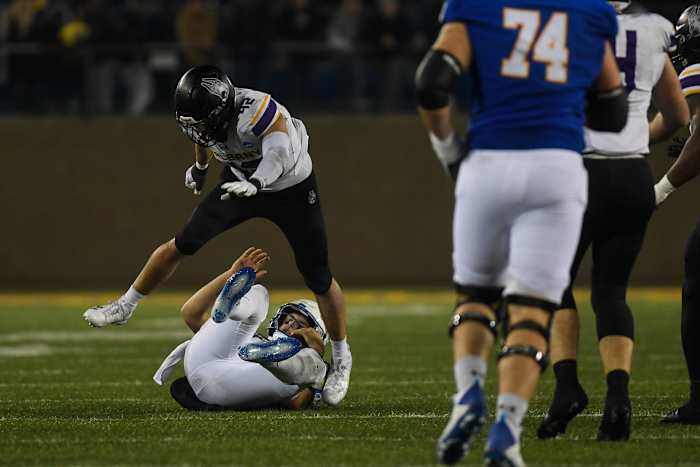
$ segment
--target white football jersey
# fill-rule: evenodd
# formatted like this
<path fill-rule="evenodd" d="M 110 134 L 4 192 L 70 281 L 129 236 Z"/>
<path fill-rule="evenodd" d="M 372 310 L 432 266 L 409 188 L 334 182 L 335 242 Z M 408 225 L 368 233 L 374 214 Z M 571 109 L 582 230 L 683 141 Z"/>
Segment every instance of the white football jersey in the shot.
<path fill-rule="evenodd" d="M 662 74 L 669 50 L 672 46 L 674 27 L 669 21 L 657 14 L 639 13 L 640 14 L 618 14 L 619 30 L 614 47 L 617 60 L 628 93 L 629 111 L 627 124 L 621 133 L 597 132 L 586 129 L 586 153 L 616 156 L 649 154 L 649 126 L 647 113 L 650 105 L 652 92 Z"/>
<path fill-rule="evenodd" d="M 264 155 L 262 151 L 262 135 L 277 119 L 280 115 L 285 119 L 290 141 L 289 160 L 284 161 L 282 175 L 272 183 L 264 187 L 262 191 L 278 191 L 293 186 L 306 179 L 312 172 L 312 163 L 308 150 L 308 134 L 302 121 L 292 117 L 286 108 L 266 93 L 246 88 L 235 88 L 235 108 L 237 112 L 236 126 L 231 125 L 225 143 L 218 143 L 209 148 L 216 159 L 228 165 L 239 180 L 247 180 L 257 169 Z"/>

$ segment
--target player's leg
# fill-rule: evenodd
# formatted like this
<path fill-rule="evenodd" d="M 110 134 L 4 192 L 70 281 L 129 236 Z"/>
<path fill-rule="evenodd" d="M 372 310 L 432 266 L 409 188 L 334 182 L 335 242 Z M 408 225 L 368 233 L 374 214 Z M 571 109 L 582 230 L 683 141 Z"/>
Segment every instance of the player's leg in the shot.
<path fill-rule="evenodd" d="M 297 267 L 304 279 L 305 284 L 314 293 L 331 340 L 332 348 L 332 365 L 323 392 L 324 402 L 336 406 L 342 401 L 347 393 L 352 365 L 352 357 L 347 339 L 346 311 L 344 298 L 341 288 L 331 274 L 328 258 L 327 238 L 317 185 L 313 173 L 307 180 L 289 189 L 270 195 L 268 217 L 281 228 L 293 250 Z"/>
<path fill-rule="evenodd" d="M 151 256 L 128 291 L 117 300 L 109 304 L 90 308 L 83 315 L 90 325 L 100 328 L 109 324 L 124 324 L 132 315 L 140 300 L 150 293 L 161 283 L 170 277 L 183 257 L 193 255 L 205 244 L 220 233 L 235 226 L 251 217 L 250 204 L 247 200 L 235 199 L 223 201 L 219 198 L 223 193 L 220 187 L 215 187 L 195 209 L 192 215 L 182 230 L 171 240 L 158 247 Z M 230 177 L 230 170 L 226 169 L 223 177 Z"/>
<path fill-rule="evenodd" d="M 487 411 L 484 387 L 487 369 L 487 361 L 497 334 L 497 316 L 502 289 L 500 285 L 508 258 L 511 196 L 504 187 L 508 183 L 492 183 L 501 177 L 502 167 L 489 158 L 473 154 L 461 166 L 456 188 L 456 201 L 453 222 L 453 255 L 454 281 L 457 287 L 458 303 L 451 321 L 450 331 L 453 341 L 453 368 L 457 391 L 453 397 L 453 404 L 448 421 L 437 442 L 437 456 L 441 463 L 452 464 L 467 454 L 473 437 L 484 424 Z"/>
<path fill-rule="evenodd" d="M 587 195 L 587 175 L 578 156 L 573 153 L 553 151 L 533 154 L 530 160 L 526 154 L 518 163 L 527 183 L 526 193 L 521 203 L 522 211 L 515 219 L 511 228 L 507 286 L 504 294 L 506 299 L 508 324 L 504 346 L 499 353 L 499 390 L 496 420 L 490 431 L 485 455 L 487 465 L 524 465 L 520 452 L 520 437 L 523 419 L 529 402 L 547 362 L 550 316 L 560 304 L 561 298 L 570 280 L 570 268 L 578 245 Z"/>
<path fill-rule="evenodd" d="M 629 438 L 631 407 L 628 391 L 629 376 L 631 371 L 634 333 L 634 319 L 626 300 L 628 282 L 637 257 L 641 249 L 647 225 L 655 207 L 652 172 L 645 159 L 630 159 L 615 161 L 597 161 L 608 170 L 608 180 L 615 180 L 614 185 L 610 185 L 606 191 L 608 198 L 607 222 L 600 225 L 593 242 L 593 268 L 591 302 L 596 318 L 600 352 L 608 386 L 604 414 L 598 432 L 598 440 L 625 440 Z"/>
<path fill-rule="evenodd" d="M 667 423 L 679 423 L 700 424 L 700 224 L 699 222 L 691 233 L 686 246 L 685 259 L 685 274 L 683 286 L 682 305 L 681 334 L 684 355 L 690 380 L 690 398 L 684 405 L 666 415 L 661 421 Z"/>
<path fill-rule="evenodd" d="M 550 329 L 550 359 L 555 377 L 555 387 L 553 397 L 546 416 L 538 428 L 537 435 L 540 439 L 551 438 L 565 432 L 568 423 L 586 408 L 588 402 L 588 398 L 578 379 L 577 364 L 577 350 L 579 338 L 579 319 L 577 307 L 573 294 L 572 287 L 582 260 L 590 244 L 591 224 L 587 211 L 585 216 L 580 239 L 570 273 L 571 282 L 565 291 L 559 309 L 553 314 Z"/>

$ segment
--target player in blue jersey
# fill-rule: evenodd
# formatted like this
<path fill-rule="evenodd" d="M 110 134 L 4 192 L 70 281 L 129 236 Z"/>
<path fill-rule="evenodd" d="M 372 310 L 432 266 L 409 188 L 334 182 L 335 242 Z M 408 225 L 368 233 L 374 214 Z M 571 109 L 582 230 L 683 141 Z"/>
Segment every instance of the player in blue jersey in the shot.
<path fill-rule="evenodd" d="M 580 155 L 584 147 L 584 115 L 589 127 L 602 131 L 620 131 L 626 125 L 628 105 L 610 43 L 618 33 L 615 11 L 602 0 L 557 1 L 553 0 L 448 0 L 444 6 L 441 33 L 417 70 L 416 83 L 419 110 L 436 154 L 447 169 L 458 168 L 453 231 L 453 264 L 458 303 L 451 325 L 457 391 L 448 423 L 438 442 L 438 461 L 449 464 L 456 462 L 467 452 L 472 436 L 486 423 L 486 400 L 483 389 L 487 359 L 496 338 L 500 302 L 504 299 L 505 344 L 498 354 L 499 390 L 497 415 L 488 437 L 485 455 L 487 466 L 524 466 L 519 445 L 522 420 L 547 359 L 548 329 L 552 311 L 558 307 L 569 280 L 569 269 L 575 252 L 587 198 L 587 177 Z M 470 127 L 464 149 L 455 133 L 450 116 L 450 99 L 456 79 L 468 69 L 474 82 Z"/>

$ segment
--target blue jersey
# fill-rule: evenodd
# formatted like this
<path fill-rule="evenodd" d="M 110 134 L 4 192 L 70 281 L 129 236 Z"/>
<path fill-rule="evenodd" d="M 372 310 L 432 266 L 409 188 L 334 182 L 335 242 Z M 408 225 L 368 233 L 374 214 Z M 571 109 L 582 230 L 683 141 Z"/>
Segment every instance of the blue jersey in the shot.
<path fill-rule="evenodd" d="M 586 94 L 601 71 L 605 42 L 614 42 L 617 32 L 617 19 L 614 9 L 602 0 L 446 0 L 441 22 L 465 22 L 470 40 L 473 57 L 470 67 L 474 82 L 469 139 L 469 149 L 521 150 L 549 148 L 565 149 L 582 152 L 584 148 L 584 103 Z"/>

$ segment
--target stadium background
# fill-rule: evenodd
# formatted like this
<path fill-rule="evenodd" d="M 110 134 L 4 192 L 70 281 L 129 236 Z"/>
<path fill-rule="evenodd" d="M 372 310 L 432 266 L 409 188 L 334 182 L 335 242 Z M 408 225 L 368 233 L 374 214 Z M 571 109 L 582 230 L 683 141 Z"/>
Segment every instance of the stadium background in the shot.
<path fill-rule="evenodd" d="M 0 289 L 117 289 L 127 287 L 153 248 L 177 231 L 198 201 L 183 185 L 183 173 L 193 159 L 191 145 L 179 132 L 171 116 L 172 93 L 178 76 L 194 63 L 215 62 L 228 71 L 235 84 L 269 91 L 307 124 L 327 222 L 334 273 L 345 287 L 446 287 L 450 282 L 451 184 L 442 173 L 413 109 L 412 79 L 415 66 L 435 35 L 440 1 L 412 0 L 274 1 L 102 1 L 0 0 L 0 137 L 3 149 L 0 159 L 0 208 L 4 214 L 0 255 Z M 218 238 L 180 268 L 168 284 L 169 288 L 190 289 L 226 267 L 244 247 L 253 244 L 270 250 L 274 261 L 269 281 L 272 286 L 298 287 L 302 284 L 282 234 L 264 221 L 253 221 Z M 654 216 L 634 277 L 634 285 L 680 285 L 685 239 L 697 216 L 698 184 L 693 184 L 672 197 Z M 646 2 L 649 8 L 674 19 L 688 2 Z M 667 144 L 655 148 L 651 159 L 658 176 L 670 162 Z M 212 187 L 219 168 L 213 167 L 206 188 Z M 469 85 L 467 79 L 459 89 L 464 104 Z"/>

